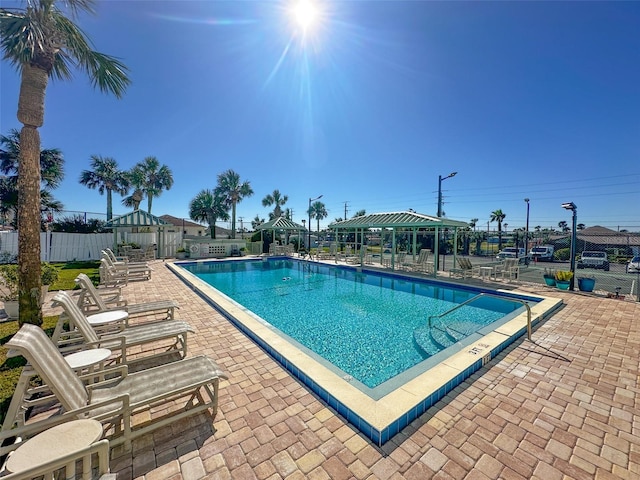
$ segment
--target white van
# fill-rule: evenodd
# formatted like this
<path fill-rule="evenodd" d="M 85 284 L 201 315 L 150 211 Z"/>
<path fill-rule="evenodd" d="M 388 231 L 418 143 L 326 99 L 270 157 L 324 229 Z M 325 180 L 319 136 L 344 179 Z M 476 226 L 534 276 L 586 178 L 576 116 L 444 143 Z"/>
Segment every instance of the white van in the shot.
<path fill-rule="evenodd" d="M 543 245 L 541 246 L 534 246 L 530 251 L 530 257 L 535 261 L 546 261 L 553 262 L 554 247 L 550 245 Z"/>

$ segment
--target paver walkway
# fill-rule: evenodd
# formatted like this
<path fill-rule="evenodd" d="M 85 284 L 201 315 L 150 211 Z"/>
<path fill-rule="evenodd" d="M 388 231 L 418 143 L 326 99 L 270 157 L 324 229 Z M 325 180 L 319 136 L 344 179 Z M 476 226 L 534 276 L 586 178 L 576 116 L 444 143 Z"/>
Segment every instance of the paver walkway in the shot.
<path fill-rule="evenodd" d="M 566 306 L 534 331 L 533 343 L 521 339 L 462 384 L 380 449 L 347 423 L 171 273 L 161 261 L 155 261 L 152 281 L 132 282 L 122 290 L 131 303 L 170 298 L 181 304 L 177 317 L 191 323 L 198 333 L 189 337 L 190 354 L 210 354 L 228 373 L 231 380 L 221 382 L 220 410 L 212 427 L 209 416 L 201 415 L 134 441 L 133 453 L 112 452 L 111 470 L 122 480 L 132 478 L 149 480 L 188 479 L 426 479 L 636 479 L 640 478 L 640 391 L 639 382 L 640 336 L 640 303 L 553 291 L 565 300 Z M 538 293 L 551 292 L 543 287 L 523 288 Z"/>

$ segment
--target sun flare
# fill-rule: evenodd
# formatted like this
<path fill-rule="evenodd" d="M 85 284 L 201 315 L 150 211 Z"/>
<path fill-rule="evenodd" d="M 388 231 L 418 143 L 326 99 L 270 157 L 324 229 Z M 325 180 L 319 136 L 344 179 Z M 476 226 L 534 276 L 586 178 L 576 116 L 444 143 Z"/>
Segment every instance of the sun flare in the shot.
<path fill-rule="evenodd" d="M 293 10 L 294 18 L 296 23 L 300 27 L 305 31 L 313 26 L 316 22 L 318 18 L 318 11 L 316 7 L 312 1 L 308 0 L 299 0 L 295 6 Z"/>

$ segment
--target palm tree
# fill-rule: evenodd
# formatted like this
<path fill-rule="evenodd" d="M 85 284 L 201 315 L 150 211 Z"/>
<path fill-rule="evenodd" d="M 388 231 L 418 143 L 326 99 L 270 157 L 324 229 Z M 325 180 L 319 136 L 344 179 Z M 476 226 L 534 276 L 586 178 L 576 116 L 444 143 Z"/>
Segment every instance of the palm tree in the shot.
<path fill-rule="evenodd" d="M 288 195 L 282 195 L 277 189 L 271 194 L 267 194 L 262 200 L 262 205 L 266 207 L 273 205 L 275 205 L 273 212 L 269 214 L 270 221 L 271 220 L 282 217 L 282 212 L 281 208 L 288 200 Z"/>
<path fill-rule="evenodd" d="M 499 242 L 498 249 L 501 250 L 502 248 L 502 221 L 506 218 L 506 214 L 503 213 L 501 209 L 499 209 L 493 212 L 492 211 L 490 218 L 490 222 L 496 221 L 498 224 L 498 230 Z"/>
<path fill-rule="evenodd" d="M 116 159 L 108 157 L 104 157 L 97 155 L 91 155 L 91 170 L 82 170 L 79 182 L 91 189 L 97 189 L 100 195 L 107 194 L 107 221 L 112 220 L 112 193 L 115 192 L 121 195 L 126 195 L 129 187 L 129 181 L 127 173 L 119 169 Z"/>
<path fill-rule="evenodd" d="M 171 170 L 165 165 L 161 166 L 156 157 L 149 156 L 135 166 L 131 171 L 140 170 L 132 175 L 142 175 L 142 183 L 141 190 L 147 197 L 148 204 L 146 212 L 151 213 L 153 197 L 159 197 L 163 190 L 170 190 L 174 182 Z"/>
<path fill-rule="evenodd" d="M 239 174 L 230 169 L 218 175 L 218 185 L 216 189 L 228 202 L 231 206 L 232 216 L 232 238 L 235 239 L 236 233 L 236 205 L 246 197 L 253 195 L 253 191 L 248 181 L 242 182 L 241 183 Z"/>
<path fill-rule="evenodd" d="M 477 223 L 480 220 L 477 218 L 472 218 L 469 223 L 470 227 L 475 231 L 475 230 Z"/>
<path fill-rule="evenodd" d="M 315 201 L 317 202 L 312 203 L 310 208 L 307 213 L 313 218 L 317 220 L 317 232 L 320 233 L 319 222 L 328 216 L 328 213 L 326 209 L 325 204 L 319 201 Z"/>
<path fill-rule="evenodd" d="M 189 215 L 192 220 L 201 222 L 206 221 L 210 228 L 210 235 L 212 239 L 216 238 L 215 234 L 216 222 L 218 220 L 228 221 L 229 217 L 228 212 L 230 206 L 226 203 L 226 199 L 214 190 L 204 189 L 199 192 L 191 201 L 189 205 Z"/>
<path fill-rule="evenodd" d="M 28 0 L 26 9 L 12 9 L 0 8 L 0 45 L 5 59 L 16 68 L 21 77 L 18 105 L 17 118 L 23 125 L 20 135 L 20 161 L 18 179 L 19 268 L 19 324 L 28 323 L 42 324 L 42 312 L 37 295 L 31 295 L 32 291 L 40 291 L 41 282 L 40 249 L 40 138 L 38 130 L 44 123 L 44 100 L 49 77 L 64 80 L 71 79 L 72 66 L 88 74 L 93 86 L 97 86 L 101 91 L 113 93 L 116 97 L 121 98 L 129 82 L 124 64 L 113 57 L 92 50 L 90 41 L 73 21 L 80 12 L 93 13 L 94 0 L 64 0 L 70 16 L 66 17 L 56 5 L 56 0 Z"/>
<path fill-rule="evenodd" d="M 257 214 L 253 220 L 251 221 L 252 229 L 255 231 L 258 227 L 264 223 L 265 223 L 265 219 L 261 219 L 258 214 Z"/>
<path fill-rule="evenodd" d="M 366 215 L 366 211 L 365 209 L 361 209 L 356 212 L 355 213 L 352 218 L 356 218 L 357 217 Z"/>
<path fill-rule="evenodd" d="M 144 173 L 141 168 L 135 167 L 129 171 L 125 172 L 129 185 L 133 190 L 132 194 L 125 197 L 122 201 L 123 205 L 134 210 L 138 210 L 144 197 L 143 187 L 144 189 Z"/>
<path fill-rule="evenodd" d="M 13 225 L 17 228 L 18 210 L 18 176 L 20 152 L 20 134 L 18 130 L 12 129 L 8 136 L 0 135 L 0 144 L 4 148 L 0 148 L 0 173 L 7 175 L 2 178 L 0 186 L 0 213 L 5 216 L 12 211 Z M 58 149 L 45 149 L 40 152 L 40 164 L 42 187 L 40 191 L 41 201 L 41 210 L 47 210 L 58 212 L 62 210 L 63 205 L 53 197 L 50 191 L 58 187 L 64 177 L 63 167 L 64 163 L 62 152 Z"/>

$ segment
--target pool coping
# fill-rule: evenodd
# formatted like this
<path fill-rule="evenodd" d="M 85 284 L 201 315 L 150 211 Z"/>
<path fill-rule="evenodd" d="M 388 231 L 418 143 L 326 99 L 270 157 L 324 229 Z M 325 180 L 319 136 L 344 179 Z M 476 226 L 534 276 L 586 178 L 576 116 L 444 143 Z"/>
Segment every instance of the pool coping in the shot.
<path fill-rule="evenodd" d="M 210 260 L 168 263 L 168 268 L 234 324 L 257 343 L 324 401 L 342 415 L 360 431 L 378 445 L 382 445 L 480 368 L 487 363 L 527 331 L 527 313 L 521 313 L 429 369 L 380 398 L 375 400 L 275 332 L 274 328 L 250 311 L 184 269 L 179 267 L 181 263 L 199 263 Z M 563 304 L 561 299 L 512 290 L 495 289 L 502 293 L 540 299 L 531 309 L 531 320 L 532 326 L 547 318 Z M 385 274 L 410 279 L 408 276 L 385 272 Z M 372 269 L 372 273 L 380 274 L 380 271 Z"/>

